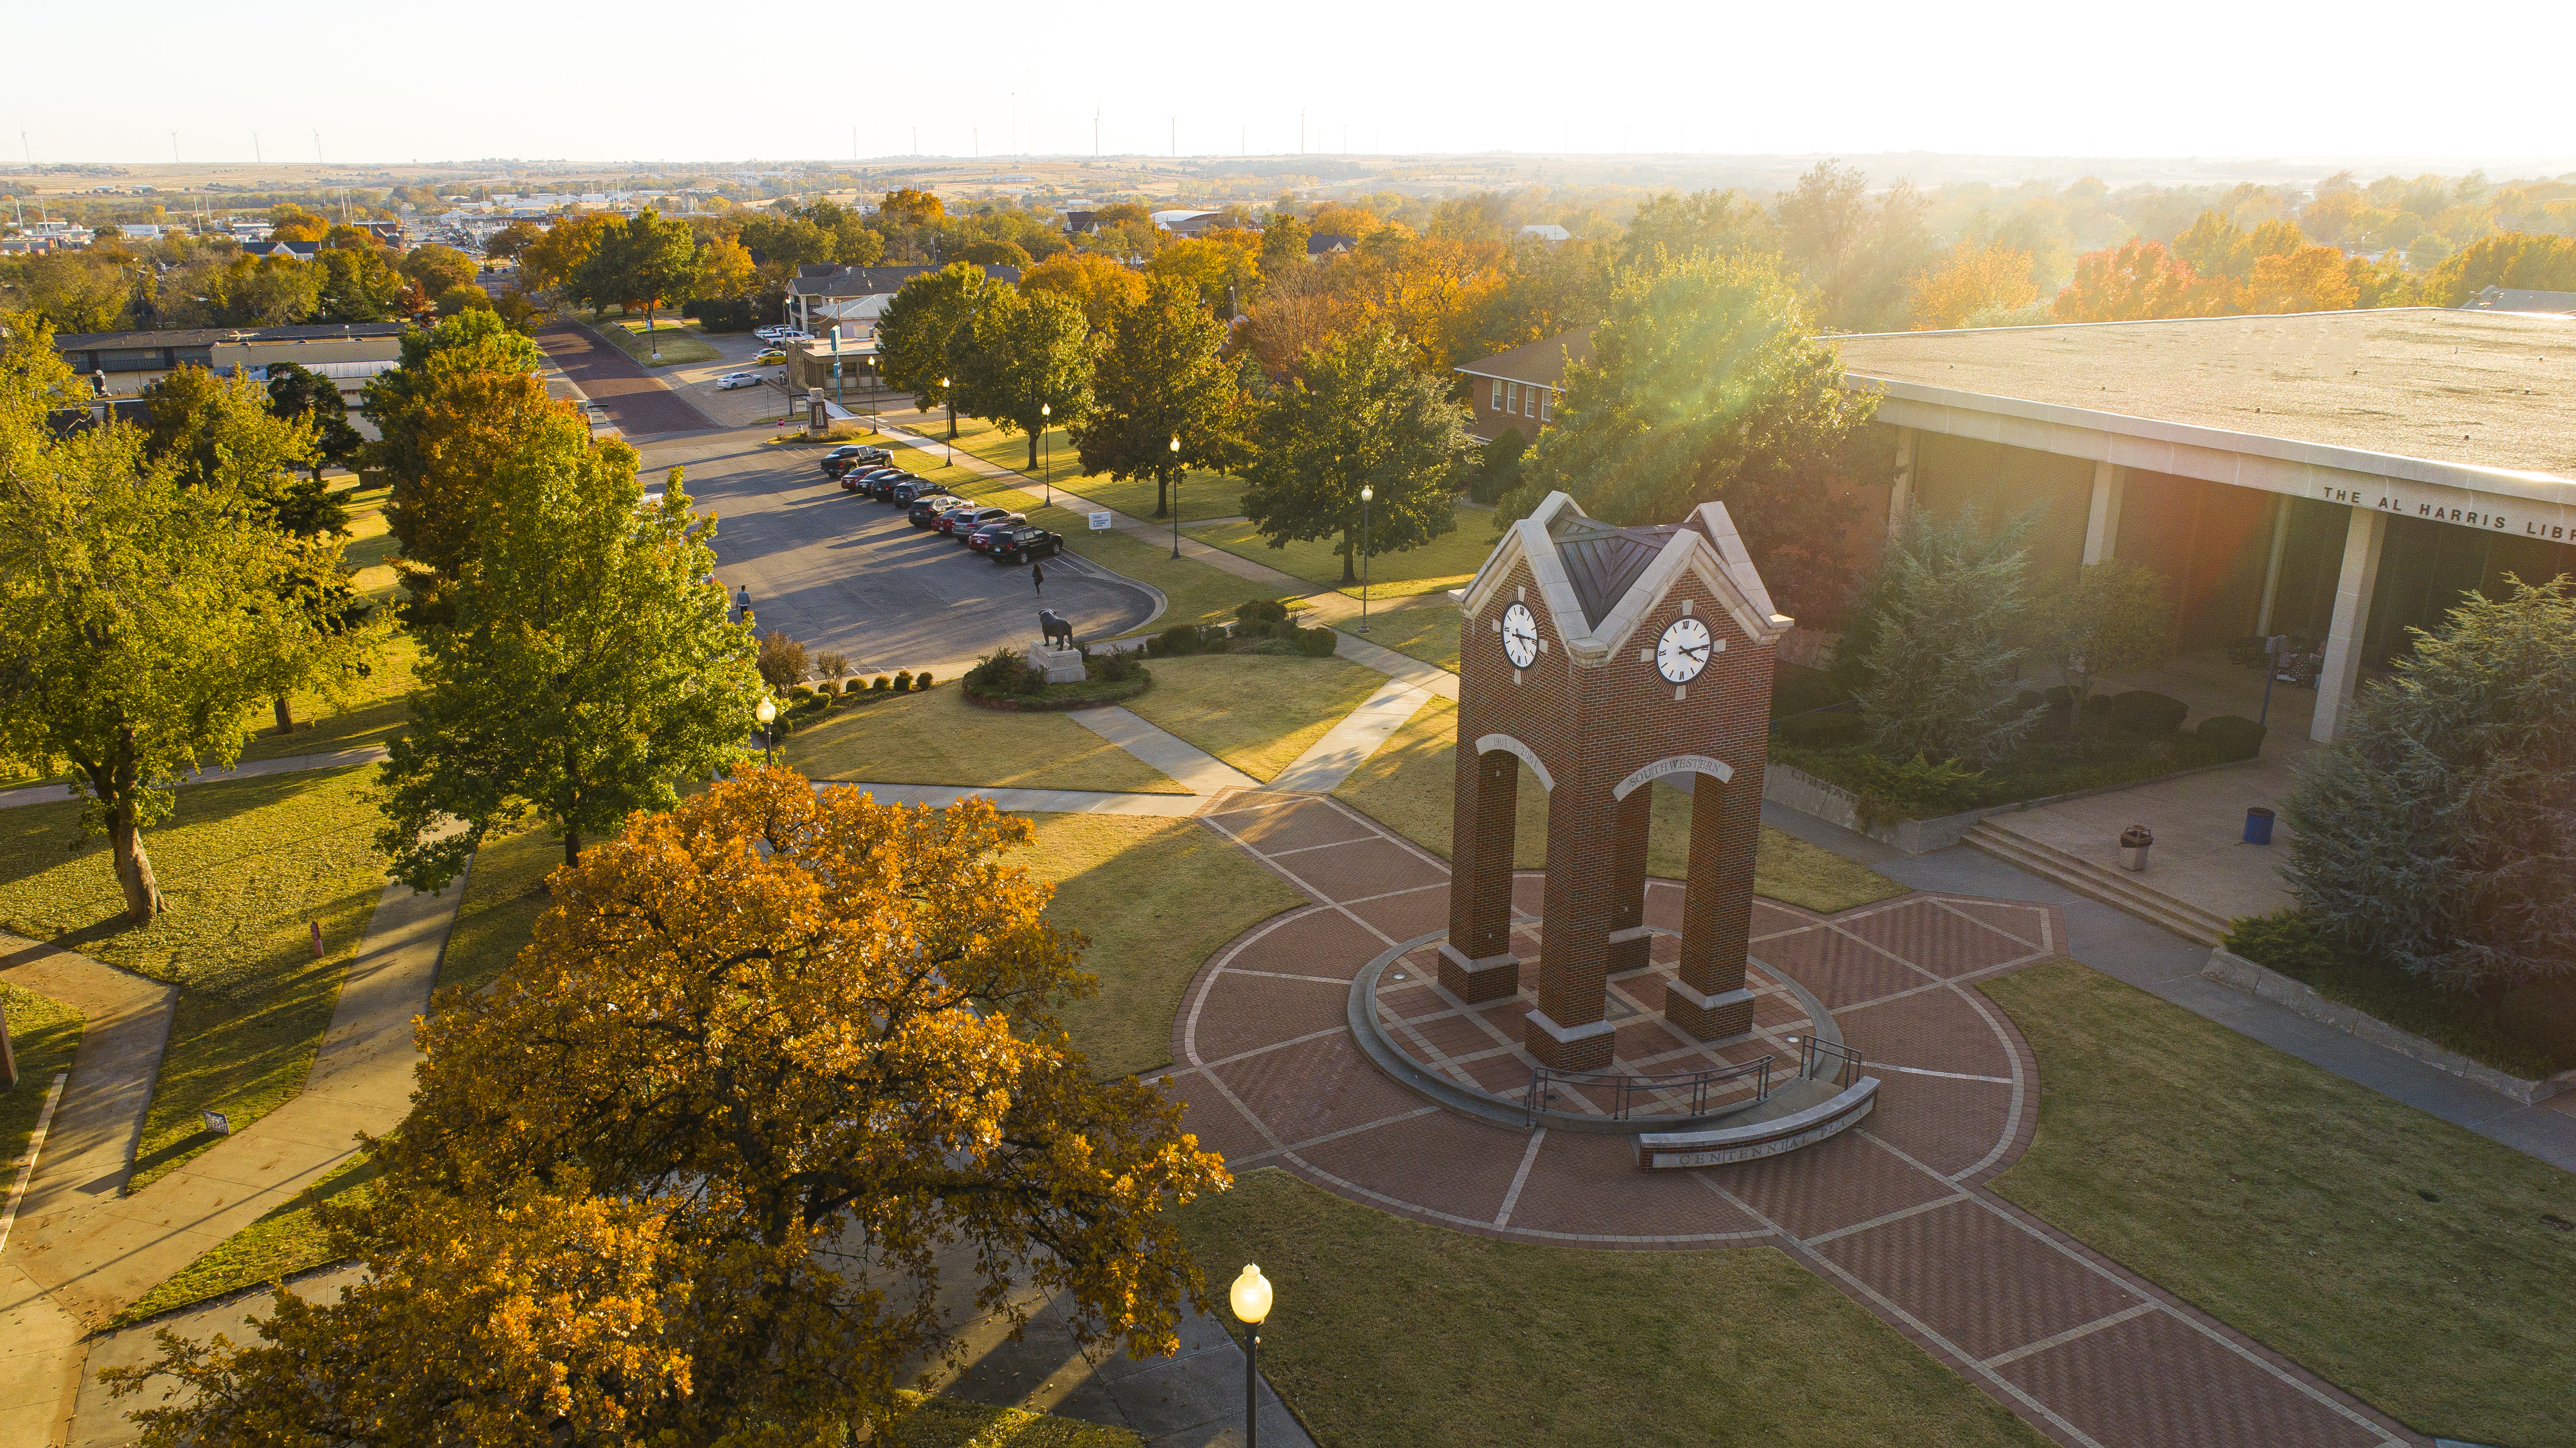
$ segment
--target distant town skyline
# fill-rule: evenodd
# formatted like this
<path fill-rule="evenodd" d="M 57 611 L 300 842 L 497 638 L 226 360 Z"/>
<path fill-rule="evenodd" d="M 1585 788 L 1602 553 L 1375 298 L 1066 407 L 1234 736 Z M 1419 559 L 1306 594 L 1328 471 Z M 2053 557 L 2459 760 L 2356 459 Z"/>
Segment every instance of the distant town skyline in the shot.
<path fill-rule="evenodd" d="M 1455 10 L 1339 6 L 1257 13 L 1155 4 L 1087 14 L 1007 0 L 963 17 L 848 24 L 747 9 L 730 29 L 721 14 L 656 0 L 620 7 L 515 7 L 470 0 L 438 11 L 444 29 L 379 11 L 296 28 L 243 24 L 239 15 L 151 4 L 117 31 L 117 69 L 145 82 L 110 108 L 97 105 L 96 16 L 59 7 L 22 14 L 9 27 L 20 55 L 7 163 L 440 162 L 507 156 L 593 162 L 884 159 L 912 156 L 1417 153 L 1737 154 L 1934 152 L 2046 156 L 2464 158 L 2566 155 L 2576 136 L 2547 88 L 2391 41 L 2388 29 L 2286 9 L 2187 3 L 2144 12 L 2017 4 L 1935 8 L 1857 3 L 1820 26 L 1812 12 L 1649 5 L 1593 13 L 1518 2 Z M 2571 29 L 2563 16 L 2532 7 L 2539 31 Z"/>

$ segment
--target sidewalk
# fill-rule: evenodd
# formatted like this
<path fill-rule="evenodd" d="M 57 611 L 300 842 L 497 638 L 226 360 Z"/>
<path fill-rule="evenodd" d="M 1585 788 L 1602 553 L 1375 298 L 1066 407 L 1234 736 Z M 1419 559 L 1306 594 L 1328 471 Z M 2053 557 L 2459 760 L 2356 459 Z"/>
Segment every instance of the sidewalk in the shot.
<path fill-rule="evenodd" d="M 248 762 L 229 769 L 200 772 L 178 781 L 181 786 L 228 781 L 276 774 L 325 769 L 380 762 L 390 756 L 386 747 L 372 745 L 310 754 L 286 756 Z M 71 797 L 63 783 L 50 783 L 0 792 L 0 808 L 60 801 Z"/>

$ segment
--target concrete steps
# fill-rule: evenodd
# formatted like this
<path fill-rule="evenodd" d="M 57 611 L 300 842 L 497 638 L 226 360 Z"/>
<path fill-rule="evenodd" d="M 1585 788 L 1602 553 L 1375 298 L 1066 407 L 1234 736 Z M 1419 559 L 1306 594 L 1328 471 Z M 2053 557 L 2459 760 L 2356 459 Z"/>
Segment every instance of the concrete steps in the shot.
<path fill-rule="evenodd" d="M 2232 922 L 2219 915 L 2148 887 L 2140 875 L 2096 864 L 1988 821 L 1970 828 L 1961 842 L 2059 883 L 2071 889 L 2160 926 L 2198 944 L 2214 947 L 2222 944 Z"/>

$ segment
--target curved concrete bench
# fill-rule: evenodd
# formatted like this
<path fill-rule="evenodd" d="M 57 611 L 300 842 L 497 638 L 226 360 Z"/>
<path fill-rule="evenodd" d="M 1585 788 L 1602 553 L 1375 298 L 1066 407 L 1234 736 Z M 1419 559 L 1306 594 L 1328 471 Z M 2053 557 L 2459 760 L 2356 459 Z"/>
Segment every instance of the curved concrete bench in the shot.
<path fill-rule="evenodd" d="M 1864 1076 L 1852 1086 L 1836 1091 L 1826 1082 L 1803 1082 L 1775 1093 L 1764 1109 L 1750 1114 L 1758 1118 L 1692 1131 L 1641 1134 L 1636 1138 L 1639 1168 L 1689 1168 L 1745 1162 L 1785 1153 L 1822 1141 L 1860 1122 L 1871 1112 L 1880 1084 L 1878 1078 Z"/>

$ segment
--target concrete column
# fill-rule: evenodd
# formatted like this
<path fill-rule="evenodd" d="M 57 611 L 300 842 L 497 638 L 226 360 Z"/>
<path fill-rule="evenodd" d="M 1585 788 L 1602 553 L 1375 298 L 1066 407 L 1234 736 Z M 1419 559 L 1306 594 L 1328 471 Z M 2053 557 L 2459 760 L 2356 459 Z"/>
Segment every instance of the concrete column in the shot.
<path fill-rule="evenodd" d="M 1453 866 L 1448 937 L 1441 947 L 1441 984 L 1466 1002 L 1506 998 L 1518 990 L 1519 959 L 1512 953 L 1510 930 L 1513 852 L 1520 759 L 1500 750 L 1478 756 L 1463 731 L 1457 752 L 1453 823 Z"/>
<path fill-rule="evenodd" d="M 2312 721 L 2311 738 L 2319 744 L 2334 739 L 2359 676 L 2360 656 L 2368 623 L 2389 515 L 2376 510 L 2356 507 L 2350 513 L 2335 601 L 2318 684 L 2318 698 Z"/>
<path fill-rule="evenodd" d="M 1612 852 L 1610 885 L 1612 905 L 1608 970 L 1613 977 L 1649 965 L 1651 942 L 1643 917 L 1644 892 L 1654 790 L 1650 784 L 1636 789 L 1617 804 L 1616 833 Z"/>
<path fill-rule="evenodd" d="M 1749 936 L 1752 880 L 1760 823 L 1759 774 L 1752 779 L 1724 783 L 1704 775 L 1694 780 L 1691 843 L 1683 910 L 1684 920 L 1678 980 L 1668 987 L 1664 1010 L 1671 1025 L 1698 1040 L 1724 1040 L 1752 1030 L 1752 997 L 1744 985 Z"/>
<path fill-rule="evenodd" d="M 2293 502 L 2287 494 L 2277 498 L 2265 579 L 2255 634 L 2266 637 L 2271 634 L 2278 588 L 2285 551 L 2286 537 Z"/>
<path fill-rule="evenodd" d="M 2116 546 L 2125 481 L 2125 469 L 2103 460 L 2095 464 L 2082 562 L 2088 566 L 2110 560 L 2116 556 Z"/>
<path fill-rule="evenodd" d="M 1898 430 L 1897 453 L 1891 493 L 1888 523 L 1888 536 L 1892 540 L 1900 530 L 1915 498 L 1915 478 L 1919 433 L 1915 428 L 1903 427 Z"/>

